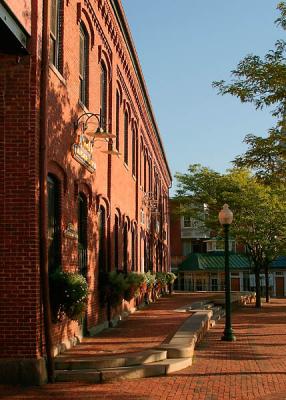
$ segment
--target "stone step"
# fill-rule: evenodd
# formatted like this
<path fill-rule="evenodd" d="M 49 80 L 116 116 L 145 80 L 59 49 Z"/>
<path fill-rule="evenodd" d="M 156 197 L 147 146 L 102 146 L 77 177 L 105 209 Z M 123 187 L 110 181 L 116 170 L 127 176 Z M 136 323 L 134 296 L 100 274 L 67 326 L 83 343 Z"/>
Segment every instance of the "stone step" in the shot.
<path fill-rule="evenodd" d="M 159 361 L 165 360 L 167 357 L 167 351 L 164 349 L 156 350 L 158 349 L 150 349 L 139 353 L 135 353 L 125 354 L 121 356 L 96 357 L 83 357 L 81 358 L 65 356 L 58 356 L 55 361 L 55 366 L 57 370 L 97 370 L 109 368 L 113 368 L 133 366 L 138 365 L 152 363 Z"/>
<path fill-rule="evenodd" d="M 118 368 L 113 368 L 101 370 L 101 376 L 102 382 L 120 381 L 130 379 L 134 379 L 150 377 L 155 376 L 164 376 L 169 374 L 186 368 L 192 365 L 192 358 L 182 358 L 180 359 L 169 359 L 139 366 L 124 367 Z"/>
<path fill-rule="evenodd" d="M 99 370 L 92 369 L 88 370 L 56 370 L 55 376 L 57 382 L 81 382 L 96 383 L 116 381 L 120 381 L 130 379 L 136 379 L 155 376 L 164 376 L 169 374 L 186 368 L 192 365 L 192 358 L 183 358 L 179 359 L 168 359 L 152 363 L 126 367 L 110 368 L 106 368 Z"/>
<path fill-rule="evenodd" d="M 189 341 L 185 342 L 187 344 L 174 344 L 168 343 L 170 344 L 164 344 L 160 345 L 160 348 L 167 351 L 167 358 L 169 359 L 173 359 L 173 358 L 177 359 L 184 358 L 192 358 L 193 356 L 195 345 L 195 340 L 187 340 Z"/>
<path fill-rule="evenodd" d="M 101 381 L 101 375 L 100 371 L 94 370 L 56 370 L 55 373 L 55 381 L 58 382 L 77 382 L 77 381 L 81 382 L 96 383 L 100 383 Z"/>

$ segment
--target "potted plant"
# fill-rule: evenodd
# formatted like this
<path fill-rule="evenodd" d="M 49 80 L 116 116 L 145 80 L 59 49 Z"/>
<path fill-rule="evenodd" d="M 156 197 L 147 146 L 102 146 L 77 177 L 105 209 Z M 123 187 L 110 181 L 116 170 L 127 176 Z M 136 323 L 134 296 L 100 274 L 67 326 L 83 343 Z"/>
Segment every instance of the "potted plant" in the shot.
<path fill-rule="evenodd" d="M 165 293 L 166 292 L 167 278 L 167 277 L 165 272 L 157 272 L 156 275 L 156 293 L 157 297 L 159 296 L 161 292 Z"/>
<path fill-rule="evenodd" d="M 146 285 L 145 302 L 147 304 L 151 301 L 152 293 L 155 283 L 155 275 L 149 271 L 145 273 L 144 272 L 144 277 Z"/>
<path fill-rule="evenodd" d="M 50 276 L 50 298 L 52 318 L 55 323 L 63 319 L 64 314 L 69 318 L 73 320 L 79 320 L 82 316 L 86 309 L 88 293 L 88 287 L 87 282 L 84 276 L 78 273 L 65 272 L 60 269 L 56 269 Z"/>
<path fill-rule="evenodd" d="M 125 300 L 129 301 L 133 298 L 139 297 L 140 293 L 140 287 L 144 282 L 144 276 L 135 272 L 129 272 L 126 277 L 125 281 L 127 285 L 127 289 L 125 290 L 124 297 Z"/>
<path fill-rule="evenodd" d="M 171 272 L 167 272 L 166 276 L 167 280 L 167 282 L 169 294 L 172 294 L 173 288 L 173 284 L 174 282 L 177 278 L 175 274 Z"/>
<path fill-rule="evenodd" d="M 125 292 L 128 287 L 127 283 L 126 283 L 124 274 L 120 272 L 119 274 L 116 270 L 111 272 L 102 272 L 99 278 L 100 300 L 102 305 L 108 304 L 112 307 L 116 307 L 122 302 Z"/>

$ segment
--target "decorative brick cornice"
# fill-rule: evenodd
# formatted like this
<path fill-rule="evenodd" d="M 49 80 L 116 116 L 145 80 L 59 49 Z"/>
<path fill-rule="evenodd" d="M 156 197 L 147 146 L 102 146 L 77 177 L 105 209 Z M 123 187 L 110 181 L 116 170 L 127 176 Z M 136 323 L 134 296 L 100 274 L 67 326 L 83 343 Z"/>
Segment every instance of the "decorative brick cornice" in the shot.
<path fill-rule="evenodd" d="M 86 8 L 89 13 L 94 24 L 99 34 L 106 49 L 110 56 L 112 53 L 112 51 L 107 39 L 100 24 L 96 15 L 93 7 L 90 0 L 84 0 L 84 3 Z"/>

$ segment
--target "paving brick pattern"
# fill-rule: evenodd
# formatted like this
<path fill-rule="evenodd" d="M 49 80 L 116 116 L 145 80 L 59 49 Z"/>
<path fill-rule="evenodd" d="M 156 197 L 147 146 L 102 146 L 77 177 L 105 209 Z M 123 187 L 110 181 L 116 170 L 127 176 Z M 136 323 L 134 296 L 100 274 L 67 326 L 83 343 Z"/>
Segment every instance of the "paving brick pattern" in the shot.
<path fill-rule="evenodd" d="M 251 305 L 235 310 L 233 314 L 233 326 L 237 339 L 235 343 L 222 342 L 220 338 L 222 334 L 224 321 L 220 321 L 216 326 L 209 331 L 196 350 L 193 366 L 184 370 L 166 377 L 141 379 L 110 384 L 92 385 L 79 383 L 46 385 L 39 388 L 0 387 L 0 398 L 16 400 L 60 399 L 67 400 L 79 399 L 144 400 L 151 399 L 186 400 L 286 400 L 286 394 L 286 299 L 273 299 L 269 305 L 264 304 L 262 310 L 258 311 Z M 150 334 L 146 330 L 146 337 Z"/>

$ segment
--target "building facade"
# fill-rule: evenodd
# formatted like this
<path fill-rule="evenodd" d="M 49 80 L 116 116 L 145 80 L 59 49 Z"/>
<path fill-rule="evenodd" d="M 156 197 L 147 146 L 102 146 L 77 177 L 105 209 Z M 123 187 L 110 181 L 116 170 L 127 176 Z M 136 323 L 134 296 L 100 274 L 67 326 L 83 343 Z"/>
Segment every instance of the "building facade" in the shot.
<path fill-rule="evenodd" d="M 98 276 L 100 271 L 168 271 L 170 266 L 168 201 L 171 176 L 163 146 L 135 48 L 121 3 L 117 0 L 70 0 L 28 1 L 4 0 L 0 4 L 1 44 L 0 49 L 0 88 L 1 92 L 0 121 L 0 159 L 2 216 L 1 221 L 0 337 L 1 343 L 0 380 L 30 381 L 36 383 L 44 380 L 46 351 L 49 344 L 45 324 L 45 299 L 47 295 L 47 273 L 58 267 L 65 271 L 79 271 L 87 278 L 89 292 L 86 323 L 87 332 L 92 334 L 107 323 L 107 308 L 100 305 L 98 295 Z M 51 326 L 52 355 L 56 354 L 63 344 L 68 346 L 80 339 L 83 334 L 83 326 L 73 321 L 65 320 Z"/>
<path fill-rule="evenodd" d="M 170 202 L 171 217 L 170 220 L 170 235 L 171 261 L 172 271 L 177 274 L 176 289 L 186 291 L 224 291 L 225 283 L 224 262 L 225 264 L 224 251 L 224 239 L 220 237 L 216 237 L 208 230 L 204 227 L 203 223 L 186 216 L 181 216 L 175 211 L 178 207 L 177 201 L 173 199 Z M 229 239 L 230 260 L 229 258 L 231 290 L 236 291 L 255 291 L 255 278 L 249 258 L 246 256 L 244 246 L 238 243 L 234 239 Z M 286 296 L 286 256 L 279 256 L 276 260 L 271 263 L 269 270 L 269 278 L 270 295 L 277 297 L 282 297 Z M 262 294 L 263 296 L 265 292 L 265 275 L 261 272 L 260 279 Z"/>

